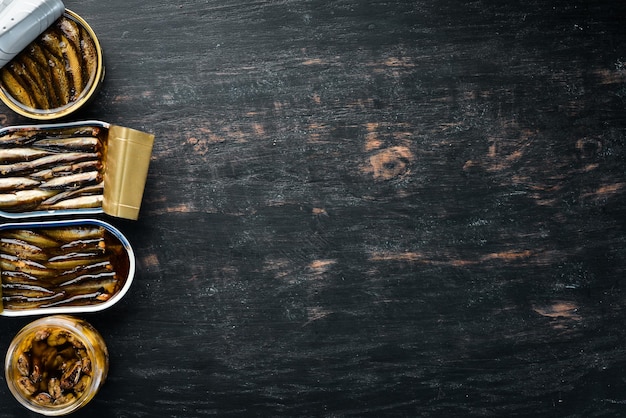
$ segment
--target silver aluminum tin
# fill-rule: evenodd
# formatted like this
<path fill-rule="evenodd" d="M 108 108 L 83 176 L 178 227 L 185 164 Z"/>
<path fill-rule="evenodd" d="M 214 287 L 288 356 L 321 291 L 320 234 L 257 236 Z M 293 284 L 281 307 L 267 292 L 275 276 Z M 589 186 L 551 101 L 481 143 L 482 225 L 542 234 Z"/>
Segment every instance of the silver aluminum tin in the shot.
<path fill-rule="evenodd" d="M 9 223 L 0 225 L 0 231 L 10 229 L 42 228 L 93 225 L 102 226 L 119 240 L 127 252 L 129 259 L 129 267 L 128 276 L 123 286 L 118 293 L 108 300 L 99 304 L 83 306 L 75 306 L 44 308 L 25 310 L 14 310 L 4 309 L 0 314 L 0 316 L 12 317 L 42 315 L 65 314 L 78 314 L 96 312 L 102 311 L 112 306 L 122 299 L 132 285 L 136 268 L 136 262 L 134 252 L 127 238 L 117 229 L 106 222 L 95 219 L 75 219 L 73 220 L 53 221 L 14 223 Z"/>

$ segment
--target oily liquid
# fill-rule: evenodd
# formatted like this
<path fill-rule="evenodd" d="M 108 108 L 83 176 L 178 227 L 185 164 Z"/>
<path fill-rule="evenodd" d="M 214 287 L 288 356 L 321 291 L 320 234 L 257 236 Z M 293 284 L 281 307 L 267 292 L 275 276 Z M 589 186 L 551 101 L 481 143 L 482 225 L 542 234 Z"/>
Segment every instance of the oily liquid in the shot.
<path fill-rule="evenodd" d="M 101 226 L 86 225 L 48 228 L 8 229 L 0 232 L 0 278 L 2 285 L 2 301 L 5 310 L 16 310 L 93 305 L 105 302 L 118 293 L 125 283 L 130 269 L 130 262 L 127 250 L 116 236 Z"/>

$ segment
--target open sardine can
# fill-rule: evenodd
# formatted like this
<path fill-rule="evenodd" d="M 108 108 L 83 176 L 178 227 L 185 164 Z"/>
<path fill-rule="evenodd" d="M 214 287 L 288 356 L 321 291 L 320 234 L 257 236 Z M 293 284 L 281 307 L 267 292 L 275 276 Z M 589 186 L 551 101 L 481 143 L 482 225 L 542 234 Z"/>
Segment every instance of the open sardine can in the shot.
<path fill-rule="evenodd" d="M 10 109 L 23 116 L 33 119 L 49 121 L 67 116 L 82 107 L 92 99 L 104 80 L 105 70 L 102 49 L 94 31 L 79 15 L 65 8 L 61 0 L 34 0 L 27 2 L 14 0 L 0 10 L 0 98 Z"/>
<path fill-rule="evenodd" d="M 12 317 L 33 315 L 78 314 L 102 311 L 119 302 L 128 291 L 134 278 L 136 261 L 132 247 L 125 236 L 111 224 L 95 219 L 77 219 L 62 221 L 50 221 L 27 223 L 11 223 L 0 225 L 0 274 L 2 302 L 0 306 L 0 315 Z"/>
<path fill-rule="evenodd" d="M 138 218 L 149 167 L 154 139 L 152 134 L 99 121 L 84 121 L 82 122 L 8 127 L 0 130 L 0 216 L 13 219 L 57 215 L 79 215 L 104 213 L 112 216 L 134 220 Z"/>

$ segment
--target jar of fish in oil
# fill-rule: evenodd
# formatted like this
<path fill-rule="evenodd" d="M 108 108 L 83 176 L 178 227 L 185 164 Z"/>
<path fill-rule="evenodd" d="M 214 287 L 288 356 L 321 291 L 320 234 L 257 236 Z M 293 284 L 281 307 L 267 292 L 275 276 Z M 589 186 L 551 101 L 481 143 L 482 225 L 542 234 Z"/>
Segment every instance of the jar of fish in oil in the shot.
<path fill-rule="evenodd" d="M 9 346 L 5 363 L 5 376 L 10 391 L 23 406 L 39 414 L 50 416 L 59 416 L 68 414 L 86 405 L 96 394 L 106 379 L 109 363 L 107 347 L 101 335 L 86 321 L 71 316 L 57 315 L 39 319 L 29 324 L 19 331 Z"/>

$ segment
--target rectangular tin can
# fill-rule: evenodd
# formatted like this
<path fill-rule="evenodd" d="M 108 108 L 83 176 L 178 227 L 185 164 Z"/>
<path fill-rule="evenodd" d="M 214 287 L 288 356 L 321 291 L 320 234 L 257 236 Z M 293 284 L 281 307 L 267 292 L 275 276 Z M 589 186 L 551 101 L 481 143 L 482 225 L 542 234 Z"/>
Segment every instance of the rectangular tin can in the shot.
<path fill-rule="evenodd" d="M 99 121 L 93 121 L 40 125 L 28 125 L 7 127 L 0 130 L 0 216 L 11 219 L 63 215 L 82 215 L 104 213 L 112 216 L 137 220 L 145 186 L 155 135 Z"/>
<path fill-rule="evenodd" d="M 103 221 L 95 219 L 76 219 L 36 222 L 10 223 L 0 225 L 0 274 L 2 278 L 2 303 L 0 315 L 12 317 L 33 315 L 78 314 L 102 311 L 117 303 L 128 291 L 134 279 L 136 264 L 134 252 L 128 240 L 118 229 Z"/>

